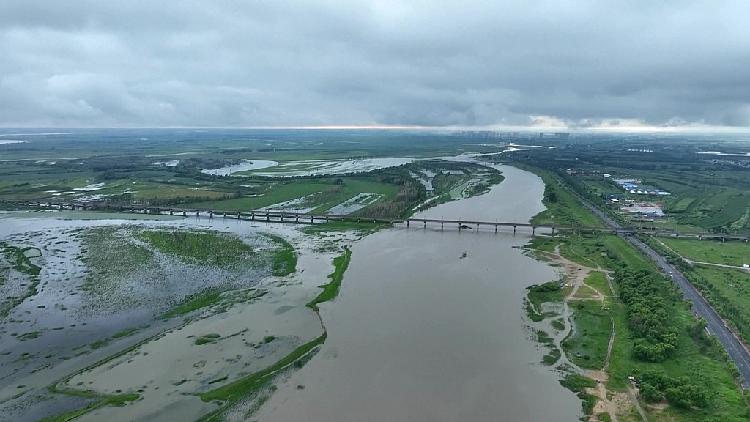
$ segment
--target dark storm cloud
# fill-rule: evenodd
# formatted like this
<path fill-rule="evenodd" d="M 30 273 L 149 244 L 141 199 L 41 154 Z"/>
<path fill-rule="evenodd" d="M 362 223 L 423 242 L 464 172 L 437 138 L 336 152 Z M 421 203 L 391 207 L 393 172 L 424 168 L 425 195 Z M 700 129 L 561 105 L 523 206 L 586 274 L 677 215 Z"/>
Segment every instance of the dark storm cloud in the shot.
<path fill-rule="evenodd" d="M 125 2 L 8 0 L 0 3 L 0 126 L 245 126 L 326 125 L 516 125 L 561 121 L 574 126 L 591 126 L 617 119 L 656 125 L 700 123 L 714 125 L 750 126 L 750 32 L 747 28 L 750 4 L 745 1 L 515 1 L 511 2 L 269 1 L 129 1 Z"/>

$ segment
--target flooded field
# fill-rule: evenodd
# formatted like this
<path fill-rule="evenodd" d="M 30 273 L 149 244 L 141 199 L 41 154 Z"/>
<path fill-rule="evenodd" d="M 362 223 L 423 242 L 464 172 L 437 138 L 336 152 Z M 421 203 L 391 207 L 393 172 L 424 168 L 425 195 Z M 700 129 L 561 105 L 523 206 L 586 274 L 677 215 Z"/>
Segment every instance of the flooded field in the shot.
<path fill-rule="evenodd" d="M 215 409 L 217 404 L 202 401 L 196 394 L 267 367 L 301 345 L 321 335 L 323 329 L 317 315 L 305 305 L 316 295 L 331 268 L 331 260 L 347 235 L 309 238 L 292 226 L 255 224 L 230 219 L 122 220 L 122 216 L 90 213 L 3 214 L 0 239 L 24 252 L 40 271 L 34 276 L 5 268 L 1 285 L 7 297 L 18 298 L 0 324 L 0 420 L 34 420 L 96 403 L 99 397 L 132 397 L 127 407 L 99 407 L 82 418 L 100 421 L 103 416 L 115 420 L 172 420 L 177 416 L 195 416 Z M 226 254 L 206 254 L 204 248 L 194 249 L 190 245 L 206 244 L 226 249 Z M 293 267 L 286 268 L 288 252 L 284 252 L 286 241 L 295 244 Z M 59 380 L 55 388 L 81 394 L 54 394 L 47 388 Z M 281 249 L 284 254 L 267 254 Z"/>
<path fill-rule="evenodd" d="M 537 345 L 522 306 L 527 286 L 558 278 L 553 268 L 522 253 L 529 234 L 467 230 L 395 227 L 366 236 L 350 231 L 306 234 L 299 225 L 270 224 L 220 218 L 180 218 L 137 216 L 127 220 L 117 214 L 36 212 L 0 214 L 4 259 L 2 288 L 7 314 L 0 324 L 0 420 L 33 420 L 90 406 L 77 420 L 191 420 L 211 412 L 226 420 L 294 421 L 405 420 L 414 421 L 493 420 L 576 420 L 580 415 L 580 400 L 559 385 L 560 374 L 540 363 L 545 351 Z M 524 222 L 542 210 L 543 183 L 535 175 L 512 167 L 499 166 L 506 180 L 485 194 L 442 204 L 416 216 Z M 308 345 L 313 345 L 295 364 L 279 368 L 269 382 L 240 399 L 222 390 L 263 371 Z M 345 248 L 352 248 L 352 257 L 337 301 L 310 307 Z M 377 194 L 364 193 L 339 206 L 346 213 L 378 198 Z"/>
<path fill-rule="evenodd" d="M 354 245 L 353 258 L 338 301 L 320 306 L 329 337 L 319 353 L 304 367 L 287 380 L 256 415 L 258 421 L 337 421 L 362 420 L 421 421 L 498 421 L 578 420 L 581 407 L 576 396 L 558 384 L 559 375 L 540 364 L 544 352 L 531 340 L 522 309 L 526 286 L 557 278 L 552 268 L 523 254 L 518 247 L 530 240 L 525 235 L 447 230 L 398 228 L 375 233 Z M 543 183 L 535 175 L 510 167 L 501 167 L 506 180 L 485 195 L 444 204 L 422 213 L 431 217 L 525 221 L 542 210 Z"/>
<path fill-rule="evenodd" d="M 259 176 L 284 177 L 323 175 L 342 174 L 363 172 L 402 165 L 415 161 L 411 158 L 395 157 L 388 157 L 386 158 L 372 158 L 337 160 L 314 160 L 292 161 L 279 163 L 279 165 L 264 171 L 253 171 L 252 174 Z"/>
<path fill-rule="evenodd" d="M 243 162 L 236 164 L 214 169 L 202 169 L 200 173 L 217 176 L 227 176 L 239 172 L 257 170 L 276 166 L 280 163 L 270 160 L 244 160 Z"/>

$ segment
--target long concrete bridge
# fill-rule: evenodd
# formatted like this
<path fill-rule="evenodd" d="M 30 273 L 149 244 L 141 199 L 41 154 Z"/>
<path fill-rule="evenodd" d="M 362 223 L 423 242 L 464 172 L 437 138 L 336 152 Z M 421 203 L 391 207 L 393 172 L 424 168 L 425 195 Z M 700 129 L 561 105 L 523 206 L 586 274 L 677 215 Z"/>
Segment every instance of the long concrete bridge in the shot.
<path fill-rule="evenodd" d="M 701 239 L 712 239 L 725 241 L 732 240 L 750 241 L 750 234 L 735 234 L 680 232 L 649 227 L 621 227 L 563 226 L 522 222 L 513 222 L 411 217 L 403 219 L 370 218 L 353 215 L 315 214 L 287 211 L 257 210 L 229 212 L 204 209 L 169 207 L 159 207 L 143 205 L 121 205 L 101 203 L 2 201 L 0 207 L 4 209 L 69 210 L 103 211 L 144 214 L 190 216 L 213 218 L 232 218 L 253 221 L 260 221 L 282 223 L 313 224 L 337 221 L 341 222 L 360 223 L 366 222 L 393 225 L 404 225 L 408 228 L 415 226 L 423 228 L 440 226 L 441 229 L 474 230 L 479 231 L 483 229 L 490 230 L 496 233 L 501 229 L 511 229 L 515 235 L 520 229 L 533 235 L 540 233 L 551 235 L 562 232 L 587 233 L 606 233 L 627 235 L 642 234 L 658 236 Z"/>

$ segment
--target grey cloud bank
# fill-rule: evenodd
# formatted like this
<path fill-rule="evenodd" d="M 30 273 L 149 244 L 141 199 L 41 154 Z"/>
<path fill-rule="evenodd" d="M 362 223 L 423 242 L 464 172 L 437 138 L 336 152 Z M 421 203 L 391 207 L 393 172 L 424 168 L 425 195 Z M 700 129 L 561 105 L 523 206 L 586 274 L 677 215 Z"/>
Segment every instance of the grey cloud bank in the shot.
<path fill-rule="evenodd" d="M 283 1 L 47 1 L 5 0 L 0 5 L 0 126 L 290 126 L 313 125 L 544 125 L 597 126 L 602 124 L 663 125 L 699 124 L 750 127 L 750 4 L 746 1 L 505 1 L 501 2 Z"/>

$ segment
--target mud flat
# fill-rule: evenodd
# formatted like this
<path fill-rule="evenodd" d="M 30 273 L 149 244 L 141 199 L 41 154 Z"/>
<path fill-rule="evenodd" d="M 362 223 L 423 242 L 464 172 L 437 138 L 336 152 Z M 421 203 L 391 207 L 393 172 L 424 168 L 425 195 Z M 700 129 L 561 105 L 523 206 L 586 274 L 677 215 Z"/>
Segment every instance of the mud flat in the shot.
<path fill-rule="evenodd" d="M 321 349 L 303 368 L 289 376 L 252 419 L 262 421 L 338 421 L 361 420 L 418 421 L 507 421 L 577 420 L 581 415 L 578 398 L 559 384 L 560 374 L 540 364 L 544 352 L 532 338 L 524 315 L 523 304 L 526 286 L 556 279 L 556 272 L 548 265 L 525 255 L 519 248 L 530 240 L 525 235 L 505 233 L 394 228 L 371 235 L 354 245 L 351 265 L 345 276 L 341 293 L 337 301 L 321 305 L 321 315 L 330 335 Z M 422 214 L 433 217 L 525 221 L 544 209 L 541 201 L 544 185 L 538 177 L 515 168 L 500 166 L 506 180 L 485 195 L 440 205 Z"/>
<path fill-rule="evenodd" d="M 218 407 L 216 403 L 203 402 L 196 395 L 273 364 L 301 344 L 321 335 L 322 327 L 318 315 L 304 305 L 317 295 L 331 268 L 331 261 L 346 236 L 308 237 L 291 225 L 263 224 L 227 219 L 190 218 L 177 220 L 138 221 L 102 219 L 76 212 L 75 219 L 58 219 L 48 213 L 34 213 L 34 219 L 5 216 L 0 238 L 21 245 L 37 245 L 42 255 L 31 254 L 41 268 L 39 291 L 22 301 L 0 325 L 2 341 L 0 360 L 0 420 L 30 420 L 77 409 L 96 401 L 102 395 L 133 395 L 139 399 L 123 407 L 101 407 L 83 416 L 83 420 L 106 417 L 115 420 L 171 420 L 184 416 L 194 417 Z M 109 284 L 107 275 L 97 274 L 100 284 L 81 289 L 93 267 L 85 263 L 86 235 L 107 229 L 106 236 L 138 246 L 140 231 L 216 232 L 235 236 L 256 249 L 268 248 L 268 234 L 289 241 L 296 245 L 297 273 L 273 277 L 270 272 L 276 265 L 233 272 L 168 257 L 163 252 L 151 250 L 150 260 L 132 264 L 150 273 L 132 273 Z M 206 287 L 227 285 L 231 283 L 211 305 L 183 316 L 161 317 L 175 304 Z M 72 391 L 74 395 L 51 394 L 47 389 L 51 382 L 62 379 L 56 389 Z M 131 296 L 143 299 L 132 303 L 114 298 Z M 86 299 L 102 292 L 98 305 Z"/>

